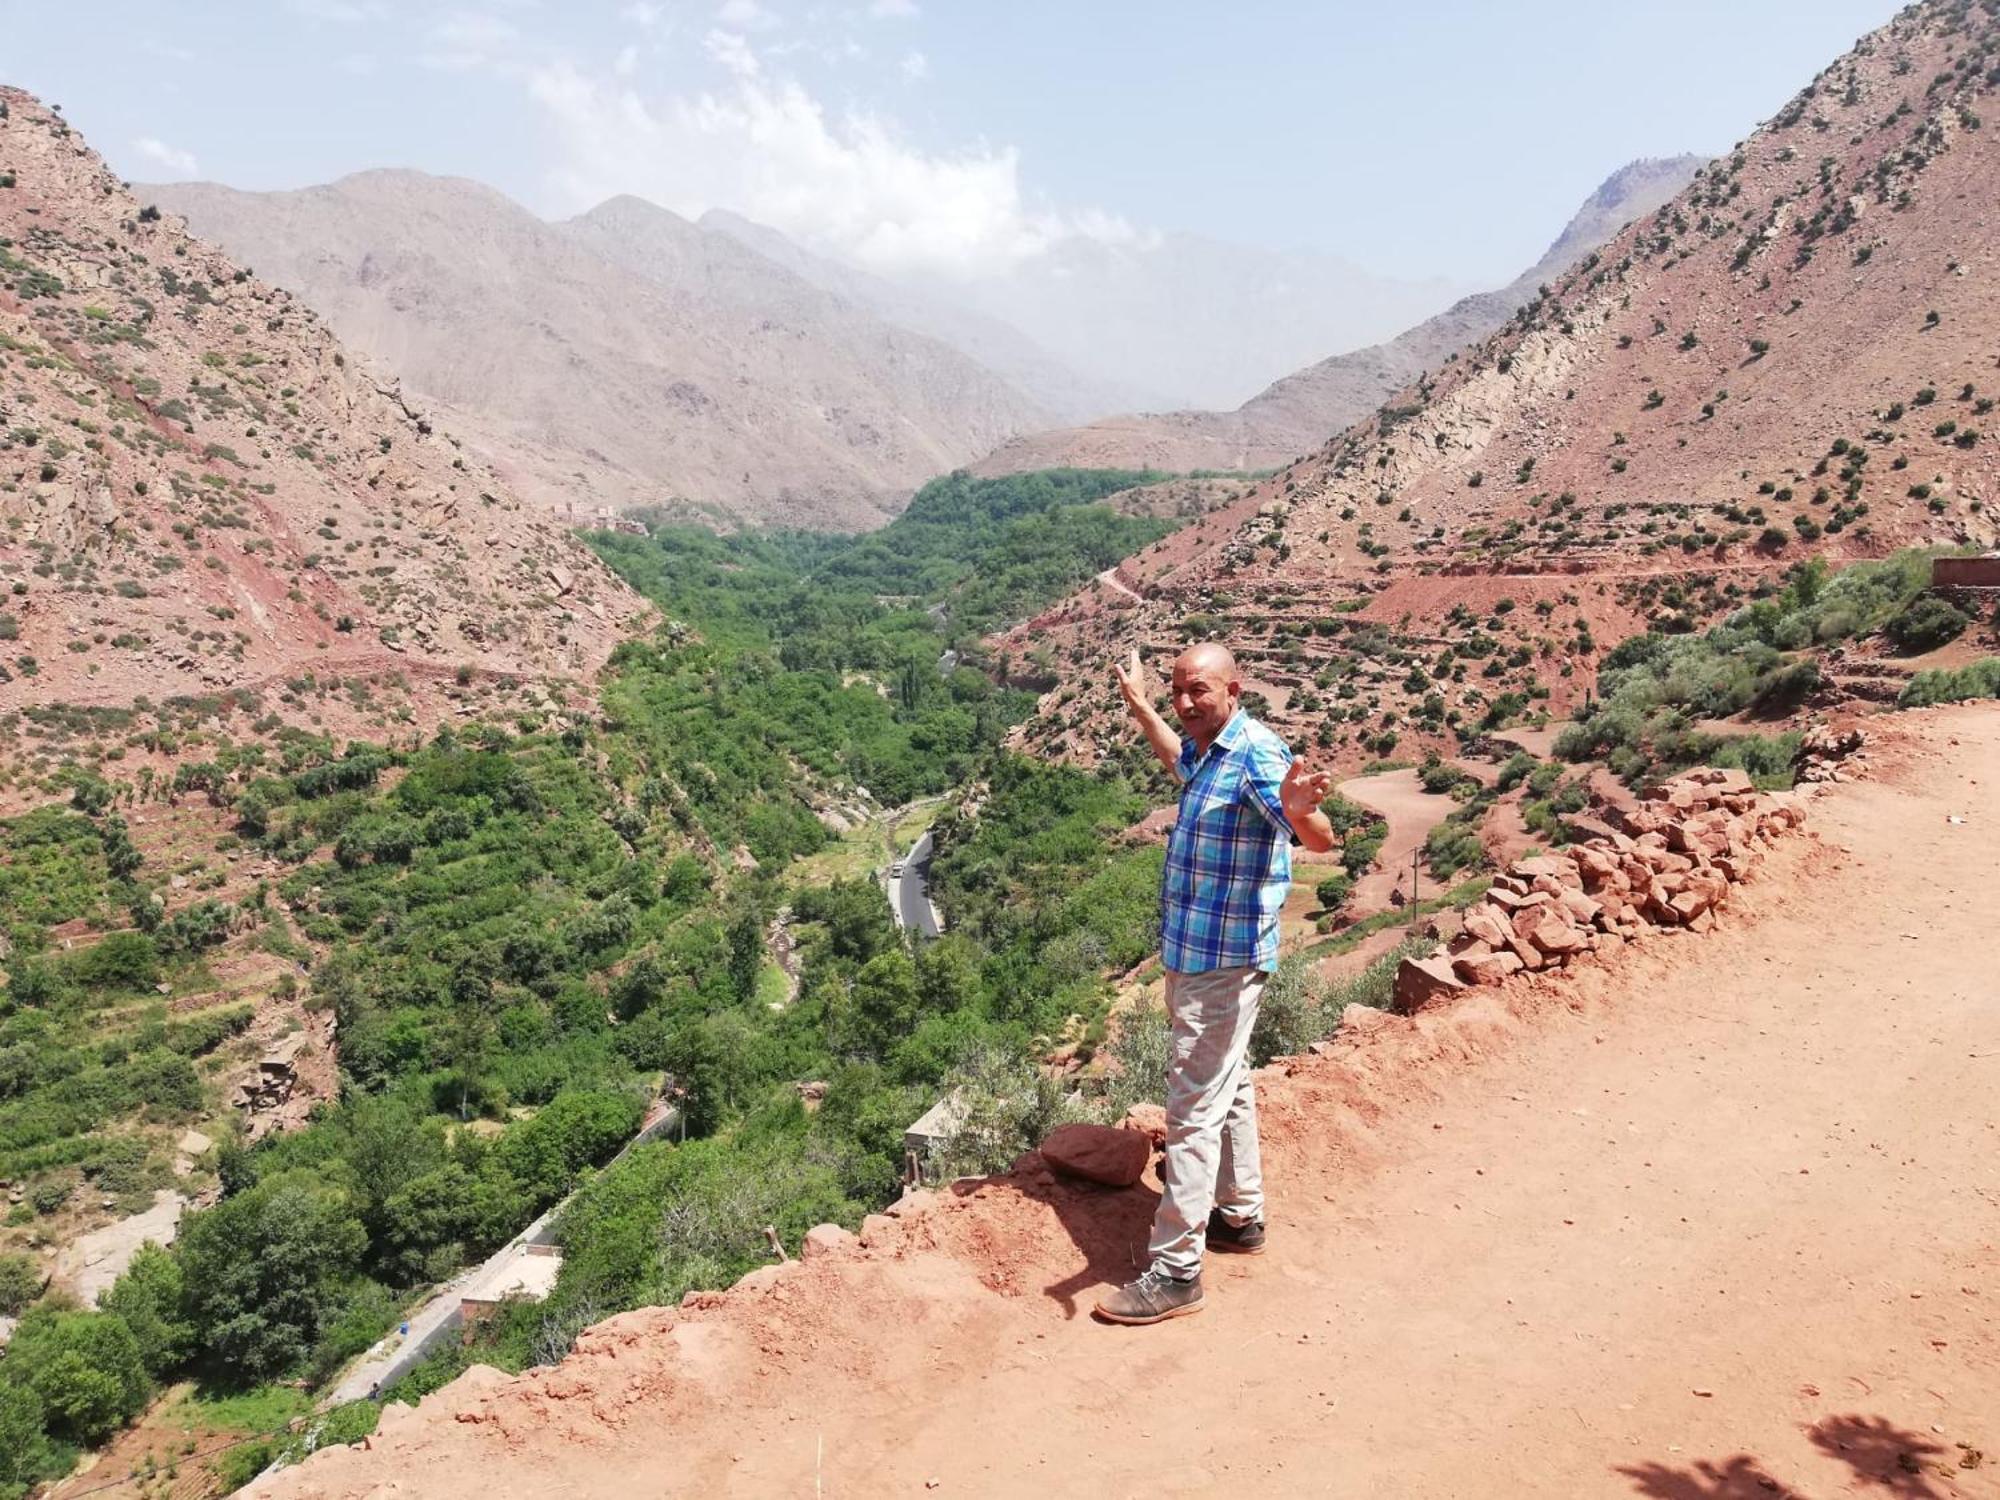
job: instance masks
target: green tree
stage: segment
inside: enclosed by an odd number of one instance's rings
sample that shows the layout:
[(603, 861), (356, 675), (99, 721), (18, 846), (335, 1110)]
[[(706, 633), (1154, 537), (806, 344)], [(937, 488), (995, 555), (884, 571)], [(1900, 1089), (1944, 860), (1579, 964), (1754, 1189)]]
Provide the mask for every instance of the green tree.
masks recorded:
[(40, 1402), (48, 1432), (56, 1439), (92, 1446), (110, 1436), (144, 1408), (152, 1389), (136, 1337), (121, 1317), (111, 1313), (64, 1310), (45, 1305), (28, 1311), (17, 1328), (0, 1371), (8, 1383), (26, 1386)]
[(149, 1241), (140, 1247), (126, 1271), (100, 1298), (102, 1308), (121, 1317), (136, 1338), (145, 1370), (156, 1379), (164, 1378), (185, 1363), (193, 1349), (193, 1328), (185, 1316), (184, 1284), (180, 1262), (168, 1251)]
[(276, 1174), (190, 1218), (182, 1234), (179, 1249), (191, 1318), (202, 1354), (220, 1376), (246, 1383), (281, 1377), (300, 1368), (366, 1249), (367, 1236), (348, 1189), (327, 1182), (318, 1172), (302, 1168)]

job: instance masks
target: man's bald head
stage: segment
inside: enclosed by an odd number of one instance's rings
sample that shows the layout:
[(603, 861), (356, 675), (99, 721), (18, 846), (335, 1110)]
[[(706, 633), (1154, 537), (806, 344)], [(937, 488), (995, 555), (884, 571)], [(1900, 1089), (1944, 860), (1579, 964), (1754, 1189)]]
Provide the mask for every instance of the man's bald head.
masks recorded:
[(1225, 681), (1237, 679), (1237, 666), (1232, 652), (1219, 642), (1203, 642), (1190, 647), (1177, 658), (1173, 670), (1177, 679), (1184, 668), (1193, 672), (1220, 674)]
[(1220, 643), (1204, 642), (1187, 649), (1175, 660), (1172, 670), (1172, 704), (1183, 728), (1193, 737), (1204, 752), (1236, 712), (1243, 687), (1233, 654)]

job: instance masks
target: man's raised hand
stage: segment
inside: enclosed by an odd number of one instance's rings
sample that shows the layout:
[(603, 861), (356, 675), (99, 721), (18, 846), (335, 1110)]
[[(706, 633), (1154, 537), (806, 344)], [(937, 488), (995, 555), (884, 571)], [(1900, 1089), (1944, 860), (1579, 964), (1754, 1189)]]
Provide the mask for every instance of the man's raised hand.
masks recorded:
[(1291, 762), (1280, 788), (1281, 801), (1287, 817), (1294, 825), (1318, 811), (1324, 800), (1333, 791), (1334, 777), (1330, 771), (1313, 769), (1306, 757), (1300, 756)]
[(1132, 648), (1124, 665), (1113, 662), (1113, 670), (1120, 691), (1128, 706), (1135, 710), (1148, 702), (1145, 690), (1143, 669), (1138, 649)]

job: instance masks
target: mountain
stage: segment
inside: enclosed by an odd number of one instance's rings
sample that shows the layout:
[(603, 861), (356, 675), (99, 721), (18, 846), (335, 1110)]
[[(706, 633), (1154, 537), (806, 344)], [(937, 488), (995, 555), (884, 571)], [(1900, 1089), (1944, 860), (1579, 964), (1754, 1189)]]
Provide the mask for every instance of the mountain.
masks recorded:
[(935, 275), (907, 278), (905, 284), (1006, 322), (1067, 363), (1104, 380), (1159, 393), (1176, 406), (1225, 407), (1248, 398), (1281, 372), (1297, 369), (1330, 349), (1351, 349), (1391, 336), (1450, 302), (1459, 289), (1442, 280), (1411, 281), (1375, 274), (1332, 255), (1259, 249), (1185, 233), (1110, 240), (1070, 235), (1002, 274), (961, 281)]
[(473, 447), (540, 505), (565, 515), (670, 503), (726, 519), (857, 530), (881, 523), (920, 482), (1049, 419), (1041, 407), (952, 348), (882, 321), (724, 236), (636, 199), (618, 198), (567, 224), (548, 224), (488, 187), (406, 171), (374, 171), (303, 191), (251, 194), (207, 183), (149, 187), (150, 196), (305, 298), (345, 337), (401, 372), (410, 387), (441, 407)]
[(1152, 467), (1172, 470), (1269, 468), (1287, 462), (1374, 409), (1386, 396), (1459, 348), (1495, 330), (1542, 285), (1636, 218), (1650, 212), (1683, 188), (1703, 162), (1697, 156), (1635, 161), (1611, 176), (1591, 195), (1539, 261), (1502, 289), (1472, 295), (1385, 342), (1330, 357), (1279, 380), (1234, 411), (1191, 410), (1106, 417), (1081, 427), (1025, 435), (976, 463), (974, 472), (989, 475), (1062, 465)]
[(2000, 79), (2000, 7), (1925, 0), (1867, 38), (1674, 197), (1559, 276), (1499, 331), (1441, 363), (1378, 410), (1232, 503), (1120, 565), (1114, 578), (1033, 620), (997, 647), (1064, 688), (1022, 732), (1023, 742), (1087, 759), (1127, 740), (1102, 664), (1135, 644), (1155, 656), (1202, 632), (1232, 641), (1280, 729), (1352, 763), (1518, 717), (1577, 705), (1607, 647), (1641, 630), (1685, 631), (1771, 589), (1780, 574), (1806, 556), (1842, 563), (1922, 544), (1995, 545), (2000, 476), (1994, 349), (2000, 326), (2000, 134), (1991, 126)]
[(814, 254), (779, 231), (724, 209), (710, 209), (698, 220), (702, 229), (732, 237), (760, 255), (826, 291), (868, 310), (884, 321), (946, 343), (997, 374), (1066, 422), (1083, 422), (1102, 415), (1162, 400), (1160, 393), (1146, 387), (1092, 377), (1041, 347), (1012, 325), (969, 308), (950, 295), (908, 285)]
[(608, 655), (641, 602), (563, 529), (530, 508), (435, 425), (434, 414), (339, 343), (310, 310), (136, 199), (59, 115), (18, 89), (0, 89), (0, 553), (0, 705), (100, 705), (273, 686), (290, 701), (347, 673), (592, 674)]

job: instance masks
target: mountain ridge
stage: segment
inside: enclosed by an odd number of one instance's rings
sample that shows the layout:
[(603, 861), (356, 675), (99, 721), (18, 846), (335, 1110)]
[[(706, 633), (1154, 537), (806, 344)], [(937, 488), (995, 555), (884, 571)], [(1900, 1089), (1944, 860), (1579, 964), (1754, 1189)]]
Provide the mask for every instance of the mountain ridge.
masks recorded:
[[(359, 673), (591, 677), (644, 605), (571, 535), (530, 510), (435, 426), (436, 413), (342, 346), (311, 311), (135, 198), (57, 113), (20, 89), (0, 89), (0, 148), (10, 176), (0, 194), (4, 437), (0, 437), (0, 577), (7, 578), (0, 703), (113, 704), (179, 694), (260, 693), (274, 684)], [(419, 692), (416, 713), (438, 708)], [(298, 687), (279, 693), (303, 707)]]
[[(167, 184), (146, 191), (305, 296), (338, 330), (395, 367), (527, 495), (565, 517), (673, 503), (713, 519), (864, 530), (883, 521), (919, 483), (1048, 418), (1039, 406), (953, 349), (879, 321), (738, 244), (638, 199), (616, 200), (578, 219), (551, 225), (484, 184), (384, 168), (289, 193), (248, 194), (214, 184)], [(687, 287), (661, 280), (663, 263), (696, 275)]]
[(1613, 173), (1586, 199), (1538, 261), (1504, 287), (1463, 297), (1446, 309), (1384, 341), (1327, 358), (1280, 378), (1235, 410), (1123, 414), (1069, 429), (1023, 436), (977, 461), (973, 471), (984, 476), (1057, 465), (1259, 469), (1286, 463), (1373, 409), (1384, 397), (1454, 351), (1498, 327), (1542, 283), (1621, 228), (1626, 219), (1612, 217), (1628, 208), (1643, 214), (1685, 183), (1703, 159), (1687, 155), (1635, 161)]

